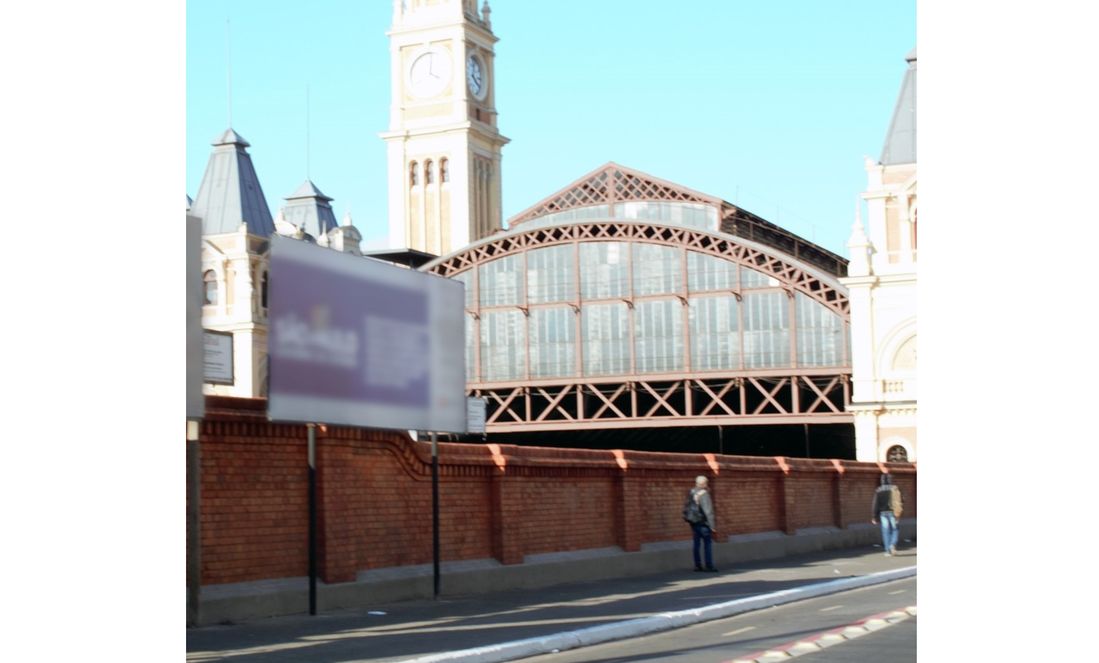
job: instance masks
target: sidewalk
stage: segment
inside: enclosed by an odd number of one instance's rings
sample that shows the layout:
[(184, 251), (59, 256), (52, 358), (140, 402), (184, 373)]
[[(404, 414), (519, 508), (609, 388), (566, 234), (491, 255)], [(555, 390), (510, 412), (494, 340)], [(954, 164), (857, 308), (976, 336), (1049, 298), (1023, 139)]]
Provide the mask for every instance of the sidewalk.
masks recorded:
[(187, 660), (192, 663), (229, 660), (241, 663), (279, 663), (308, 660), (312, 663), (349, 663), (353, 661), (458, 660), (499, 661), (672, 628), (737, 613), (915, 574), (916, 548), (907, 544), (893, 557), (883, 556), (881, 548), (868, 546), (734, 565), (716, 574), (694, 573), (687, 555), (683, 571), (498, 594), (381, 604), (363, 609), (264, 619), (237, 624), (198, 627), (187, 630)]

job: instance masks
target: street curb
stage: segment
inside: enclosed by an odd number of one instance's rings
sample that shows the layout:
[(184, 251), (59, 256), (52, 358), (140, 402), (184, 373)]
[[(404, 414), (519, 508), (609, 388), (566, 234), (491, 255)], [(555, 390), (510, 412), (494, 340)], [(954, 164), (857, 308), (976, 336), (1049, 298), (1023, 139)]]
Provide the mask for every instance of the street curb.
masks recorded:
[(664, 631), (811, 598), (915, 576), (917, 567), (913, 566), (868, 575), (828, 581), (762, 595), (744, 598), (694, 609), (661, 613), (656, 615), (553, 634), (547, 636), (514, 641), (457, 651), (404, 659), (398, 663), (430, 663), (456, 661), (476, 661), (480, 663), (494, 663), (561, 651)]

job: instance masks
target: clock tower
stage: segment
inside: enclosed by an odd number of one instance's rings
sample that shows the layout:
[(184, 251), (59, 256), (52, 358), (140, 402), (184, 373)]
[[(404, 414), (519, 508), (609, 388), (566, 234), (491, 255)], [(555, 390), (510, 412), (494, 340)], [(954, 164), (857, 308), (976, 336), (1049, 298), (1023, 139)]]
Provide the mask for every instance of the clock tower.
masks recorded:
[(502, 228), (500, 173), (501, 149), (509, 140), (498, 132), (495, 104), (494, 45), (497, 40), (491, 29), (488, 0), (478, 9), (476, 0), (394, 0), (394, 20), (389, 35), (391, 56), (391, 105), (389, 130), (380, 134), (387, 144), (390, 247), (410, 248), (442, 256)]

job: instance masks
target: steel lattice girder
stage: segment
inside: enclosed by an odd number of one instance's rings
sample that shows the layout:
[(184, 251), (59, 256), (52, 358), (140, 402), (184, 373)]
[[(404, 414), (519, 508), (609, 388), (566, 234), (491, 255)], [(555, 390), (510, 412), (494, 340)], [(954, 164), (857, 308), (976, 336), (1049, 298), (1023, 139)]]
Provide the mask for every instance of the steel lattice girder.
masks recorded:
[(487, 402), (486, 424), (489, 432), (566, 430), (570, 429), (812, 423), (851, 423), (854, 417), (844, 411), (850, 402), (849, 376), (844, 373), (811, 372), (789, 372), (781, 374), (768, 373), (727, 376), (691, 376), (613, 381), (578, 381), (530, 384), (475, 385), (468, 394), (485, 398)]
[(591, 221), (572, 224), (533, 229), (478, 243), (448, 257), (430, 267), (428, 271), (447, 277), (452, 277), (487, 262), (540, 247), (595, 240), (637, 241), (685, 248), (689, 250), (726, 259), (774, 277), (788, 287), (801, 292), (846, 318), (849, 314), (849, 302), (845, 292), (812, 270), (784, 257), (770, 253), (739, 238), (719, 235), (699, 230), (641, 222)]

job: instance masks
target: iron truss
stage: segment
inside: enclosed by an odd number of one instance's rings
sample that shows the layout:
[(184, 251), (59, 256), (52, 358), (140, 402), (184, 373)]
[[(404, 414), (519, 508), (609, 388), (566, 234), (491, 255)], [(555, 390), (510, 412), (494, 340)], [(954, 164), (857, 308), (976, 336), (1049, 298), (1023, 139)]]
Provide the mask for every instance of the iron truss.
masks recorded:
[(487, 262), (540, 247), (567, 243), (606, 240), (611, 241), (637, 241), (681, 247), (694, 251), (727, 259), (772, 276), (787, 286), (803, 293), (844, 316), (848, 316), (849, 304), (845, 293), (820, 276), (792, 261), (726, 237), (700, 230), (643, 222), (601, 221), (594, 220), (573, 224), (537, 228), (524, 232), (514, 232), (474, 244), (431, 265), (426, 270), (449, 278)]
[(796, 372), (725, 376), (673, 376), (613, 381), (583, 380), (564, 382), (499, 385), (472, 385), (469, 394), (486, 399), (486, 425), (490, 432), (499, 432), (718, 425), (826, 423), (851, 423), (854, 417), (844, 411), (851, 398), (848, 374), (802, 370)]
[[(850, 370), (848, 366), (821, 368), (756, 369), (722, 372), (563, 378), (501, 383), (471, 382), (466, 394), (485, 398), (487, 432), (506, 432), (750, 424), (853, 423), (853, 415), (845, 411), (850, 402)], [(424, 270), (449, 278), (474, 269), (484, 263), (545, 246), (596, 241), (633, 241), (680, 247), (732, 261), (777, 278), (790, 295), (798, 290), (847, 319), (850, 305), (845, 290), (836, 284), (833, 275), (819, 273), (798, 260), (741, 238), (695, 229), (641, 221), (593, 220), (513, 231), (480, 241), (425, 266)]]

